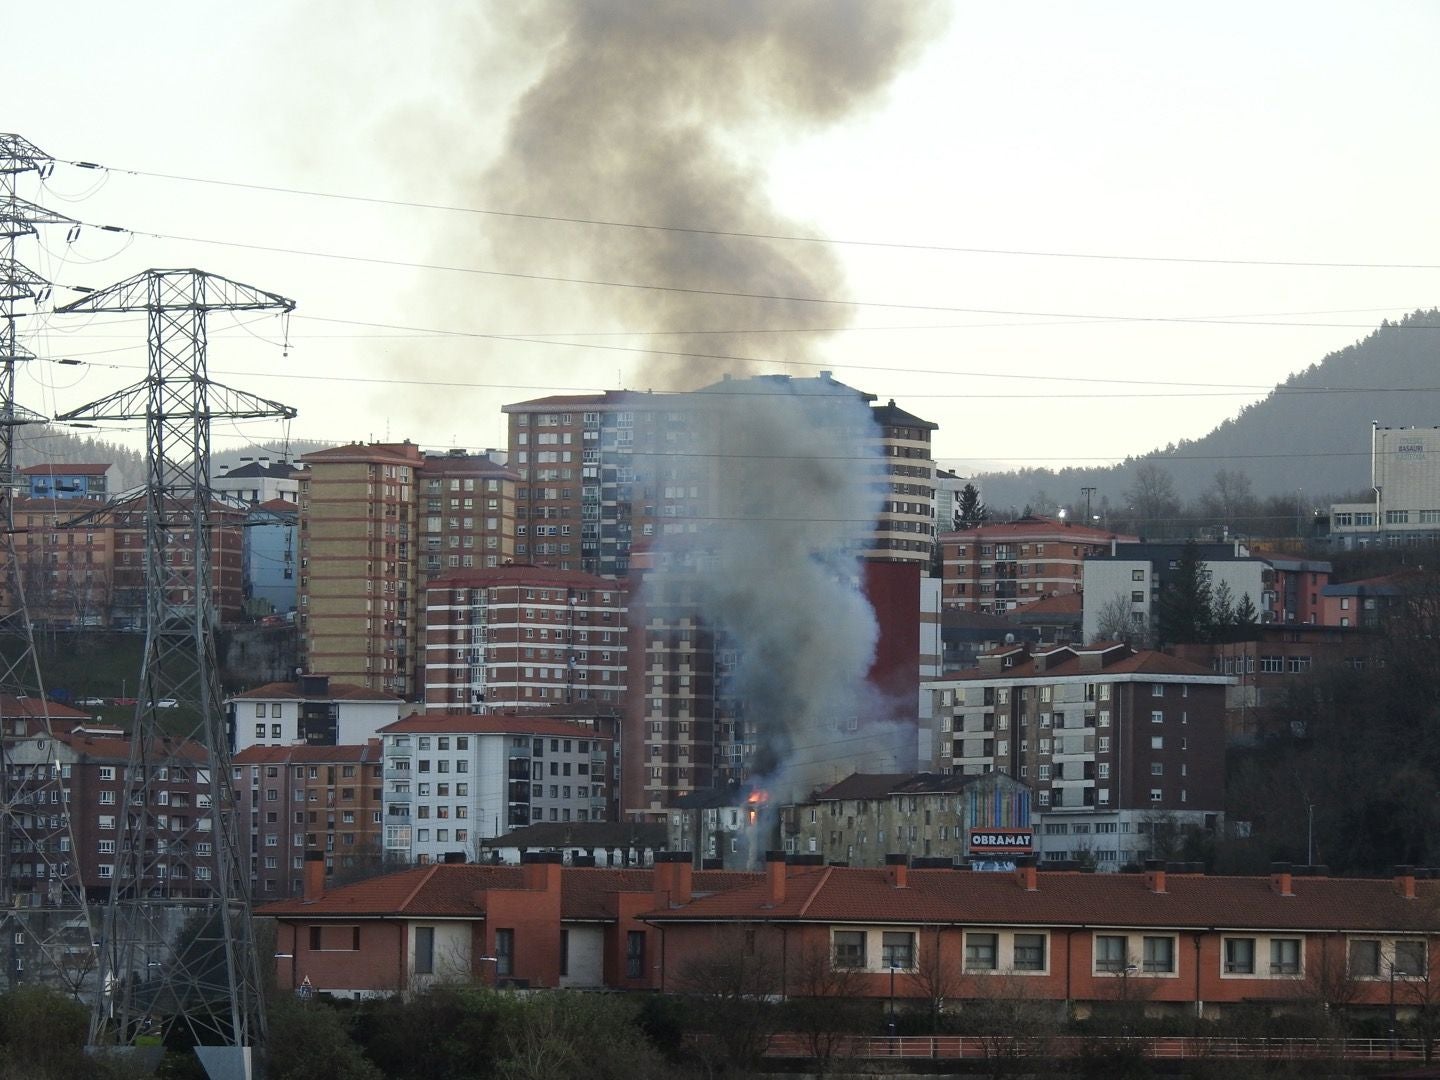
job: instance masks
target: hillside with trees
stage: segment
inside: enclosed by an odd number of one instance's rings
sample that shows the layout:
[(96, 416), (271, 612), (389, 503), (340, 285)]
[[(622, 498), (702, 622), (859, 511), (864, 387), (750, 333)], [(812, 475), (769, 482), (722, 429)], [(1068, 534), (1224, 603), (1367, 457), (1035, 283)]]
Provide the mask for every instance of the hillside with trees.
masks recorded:
[(1095, 487), (1094, 506), (1125, 510), (1142, 465), (1153, 462), (1170, 477), (1177, 500), (1194, 500), (1212, 485), (1219, 470), (1244, 479), (1256, 496), (1293, 496), (1300, 490), (1315, 504), (1369, 487), (1371, 422), (1388, 427), (1440, 425), (1440, 309), (1413, 312), (1395, 324), (1387, 321), (1366, 337), (1295, 374), (1260, 401), (1246, 407), (1201, 438), (1181, 441), (1109, 468), (1031, 469), (978, 477), (984, 498), (999, 517), (1030, 504), (1037, 513), (1051, 513), (1056, 505), (1074, 504), (1082, 487)]

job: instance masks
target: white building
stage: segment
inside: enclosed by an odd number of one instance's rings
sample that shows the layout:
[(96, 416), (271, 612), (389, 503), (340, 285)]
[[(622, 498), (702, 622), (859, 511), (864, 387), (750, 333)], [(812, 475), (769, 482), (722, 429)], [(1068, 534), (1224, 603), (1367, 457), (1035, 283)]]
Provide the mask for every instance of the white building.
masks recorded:
[(605, 718), (562, 719), (531, 715), (531, 710), (503, 715), (447, 715), (416, 713), (383, 728), (385, 852), (416, 862), (441, 861), (449, 853), (475, 854), (481, 839), (497, 837), (533, 823), (609, 821), (614, 793), (612, 729)]
[[(1115, 543), (1109, 555), (1087, 557), (1083, 564), (1083, 638), (1087, 643), (1096, 639), (1101, 611), (1119, 595), (1127, 600), (1132, 621), (1138, 626), (1155, 629), (1158, 603), (1164, 588), (1179, 567), (1185, 545), (1178, 543)], [(1224, 583), (1229, 589), (1233, 604), (1238, 605), (1248, 595), (1258, 614), (1271, 610), (1272, 603), (1269, 562), (1252, 556), (1244, 546), (1234, 542), (1197, 544), (1202, 570), (1210, 586), (1212, 598)]]
[(275, 682), (227, 698), (233, 754), (252, 746), (282, 746), (304, 743), (315, 745), (359, 745), (378, 738), (380, 729), (399, 719), (403, 701), (399, 697), (384, 691), (343, 683), (332, 683), (327, 675), (302, 675), (297, 682)]
[(1372, 499), (1361, 503), (1331, 504), (1330, 532), (1337, 544), (1347, 550), (1365, 546), (1433, 543), (1440, 539), (1440, 427), (1416, 428), (1372, 428)]
[(211, 479), (210, 487), (214, 493), (231, 497), (244, 504), (255, 505), (276, 500), (298, 505), (299, 487), (297, 467), (284, 461), (273, 462), (267, 457), (261, 456), (258, 461), (243, 457), (241, 466), (233, 468), (221, 465), (219, 474)]

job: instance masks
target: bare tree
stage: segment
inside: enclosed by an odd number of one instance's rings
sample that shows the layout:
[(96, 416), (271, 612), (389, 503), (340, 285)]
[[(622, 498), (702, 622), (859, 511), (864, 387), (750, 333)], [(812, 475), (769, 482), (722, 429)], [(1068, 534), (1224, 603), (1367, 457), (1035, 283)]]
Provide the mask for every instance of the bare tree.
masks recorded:
[(937, 1031), (948, 1000), (953, 1000), (960, 991), (963, 979), (956, 963), (944, 955), (941, 946), (941, 926), (922, 928), (915, 960), (915, 967), (910, 977), (920, 997), (926, 1000), (931, 1016), (931, 1031)]
[(1149, 641), (1149, 623), (1143, 618), (1136, 620), (1129, 597), (1122, 593), (1117, 593), (1114, 597), (1102, 603), (1097, 612), (1096, 628), (1090, 643), (1121, 641), (1132, 647), (1141, 647)]
[(1033, 977), (1011, 970), (966, 974), (962, 990), (967, 1000), (966, 1011), (978, 1028), (990, 1075), (997, 1078), (1032, 1071), (1033, 1060), (1047, 1056), (1050, 1036), (1055, 1033), (1058, 1020), (1054, 1003), (1043, 1000), (1036, 991)]
[(1171, 474), (1153, 460), (1144, 460), (1138, 466), (1125, 496), (1132, 510), (1136, 527), (1152, 535), (1164, 532), (1172, 527), (1181, 505)]
[(681, 965), (674, 987), (696, 1005), (695, 1027), (703, 1037), (696, 1045), (701, 1065), (712, 1073), (753, 1071), (767, 1049), (773, 1025), (773, 1011), (770, 1002), (782, 990), (781, 972), (776, 949), (760, 947), (753, 931), (729, 927), (715, 932), (709, 949)]
[(846, 1041), (863, 1025), (861, 970), (837, 964), (827, 949), (811, 944), (802, 949), (788, 981), (790, 997), (785, 1012), (790, 1028), (802, 1036), (812, 1062), (811, 1073), (818, 1077), (826, 1076)]

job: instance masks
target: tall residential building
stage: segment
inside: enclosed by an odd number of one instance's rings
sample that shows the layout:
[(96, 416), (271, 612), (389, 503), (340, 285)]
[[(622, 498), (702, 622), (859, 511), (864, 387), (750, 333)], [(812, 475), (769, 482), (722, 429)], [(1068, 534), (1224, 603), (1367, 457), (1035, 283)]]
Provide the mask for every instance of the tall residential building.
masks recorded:
[[(109, 504), (105, 512), (114, 529), (114, 561), (112, 607), (112, 624), (124, 627), (142, 628), (146, 617), (146, 504), (143, 496)], [(214, 499), (209, 506), (212, 609), (221, 624), (239, 621), (244, 611), (244, 511)], [(193, 578), (193, 538), (190, 532), (172, 529), (166, 535), (169, 566), (190, 569), (188, 576)], [(171, 602), (187, 603), (194, 581), (172, 590)]]
[(449, 571), (431, 580), (426, 587), (423, 662), (423, 699), (427, 711), (456, 714), (587, 702), (618, 709), (625, 693), (628, 607), (626, 583), (575, 572), (521, 564), (484, 570)]
[[(711, 393), (721, 392), (728, 379), (694, 394), (653, 394), (619, 390), (591, 395), (561, 395), (506, 405), (503, 410), (509, 417), (509, 463), (518, 475), (516, 495), (516, 559), (614, 577), (629, 572), (631, 549), (647, 538), (697, 530), (711, 512), (711, 471), (724, 466), (723, 458), (695, 452), (696, 445), (725, 447), (724, 431), (696, 435), (706, 425), (724, 420)], [(893, 402), (870, 406), (872, 429), (859, 434), (882, 459), (867, 467), (887, 495), (862, 553), (873, 559), (927, 564), (934, 544), (934, 464), (930, 443), (936, 425), (906, 412)], [(852, 394), (863, 403), (875, 402), (875, 396), (844, 385), (823, 371), (814, 381), (780, 375), (757, 376), (743, 385), (774, 385), (779, 392), (813, 385), (833, 394)]]
[(518, 827), (541, 822), (593, 822), (613, 819), (615, 758), (613, 717), (591, 716), (562, 708), (476, 715), (415, 714), (384, 727), (384, 849), (392, 857), (421, 862), (441, 861), (450, 853), (478, 854), (480, 838), (496, 838)]
[[(83, 527), (63, 527), (85, 509), (72, 498), (42, 498), (20, 497), (14, 500), (15, 556), (31, 619), (38, 623), (61, 626), (109, 626), (114, 595), (114, 530), (109, 520), (98, 520)], [(6, 575), (0, 589), (4, 596), (5, 611), (14, 610)]]
[(982, 657), (977, 670), (926, 684), (937, 697), (934, 709), (937, 725), (934, 769), (970, 775), (1001, 770), (1032, 786), (1035, 811), (1040, 817), (1040, 847), (1050, 859), (1091, 858), (1101, 869), (1115, 869), (1155, 852), (1155, 829), (1217, 828), (1224, 806), (1226, 689), (1235, 679), (1178, 657), (1111, 644), (1031, 650), (1023, 645), (1008, 646)]
[(943, 602), (947, 608), (998, 615), (1047, 597), (1082, 592), (1084, 577), (1082, 568), (1086, 558), (1110, 553), (1114, 541), (1131, 542), (1137, 538), (1062, 520), (1027, 516), (1011, 522), (986, 524), (970, 530), (944, 532), (939, 539), (943, 554)]
[(460, 449), (443, 454), (426, 454), (421, 468), (417, 494), (421, 501), (419, 519), (422, 578), (427, 581), (444, 574), (505, 565), (515, 559), (515, 493), (517, 474), (486, 454), (469, 454)]
[(305, 854), (323, 853), (326, 878), (338, 884), (347, 877), (379, 868), (382, 856), (382, 758), (379, 740), (357, 745), (251, 746), (233, 757), (231, 779), (236, 795), (236, 812), (247, 825), (248, 862), (253, 894), (262, 900), (298, 895), (302, 891)]
[(301, 567), (299, 616), (301, 655), (308, 671), (409, 698), (415, 693), (415, 654), (418, 576), (415, 546), (417, 523), (416, 481), (425, 459), (416, 445), (405, 443), (350, 444), (305, 455), (300, 491), (300, 545)]

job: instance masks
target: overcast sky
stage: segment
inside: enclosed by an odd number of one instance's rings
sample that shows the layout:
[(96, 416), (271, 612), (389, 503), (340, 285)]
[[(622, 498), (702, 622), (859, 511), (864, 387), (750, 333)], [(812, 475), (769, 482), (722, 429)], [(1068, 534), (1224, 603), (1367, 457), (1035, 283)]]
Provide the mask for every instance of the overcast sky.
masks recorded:
[[(554, 64), (564, 16), (528, 21), (519, 3), (97, 3), (6, 5), (7, 75), (0, 129), (23, 135), (58, 160), (101, 163), (104, 172), (59, 165), (43, 189), (23, 178), (24, 194), (91, 225), (119, 225), (133, 233), (46, 231), (42, 248), (21, 242), (21, 259), (60, 283), (101, 287), (148, 267), (200, 267), (295, 299), (287, 357), (277, 318), (212, 316), (212, 377), (298, 406), (292, 436), (330, 440), (408, 437), (425, 445), (503, 446), (499, 405), (551, 392), (654, 385), (644, 348), (747, 356), (761, 369), (811, 375), (819, 367), (937, 422), (940, 458), (1056, 465), (1113, 459), (1204, 432), (1282, 379), (1363, 335), (1382, 319), (1440, 303), (1440, 269), (1255, 265), (1259, 263), (1440, 264), (1438, 7), (1432, 3), (960, 4), (938, 8), (888, 72), (842, 108), (798, 120), (774, 104), (765, 78), (723, 79), (732, 59), (704, 69), (716, 96), (685, 98), (694, 123), (756, 179), (748, 196), (772, 206), (787, 235), (829, 238), (837, 270), (811, 304), (806, 334), (793, 333), (795, 304), (716, 313), (704, 328), (752, 331), (719, 349), (613, 287), (499, 276), (475, 271), (691, 288), (684, 258), (666, 281), (613, 246), (624, 229), (397, 205), (415, 203), (749, 233), (752, 224), (710, 204), (687, 221), (613, 197), (604, 174), (577, 170), (516, 189), (508, 129), (520, 97)], [(85, 360), (83, 365), (32, 364), (19, 381), (20, 402), (47, 413), (70, 409), (139, 378), (145, 361), (141, 318), (34, 319), (33, 351)], [(652, 78), (657, 54), (684, 68), (691, 38), (635, 40), (636, 70)], [(216, 427), (217, 449), (286, 433), (275, 421)], [(837, 82), (852, 68), (844, 18), (828, 42)], [(646, 124), (617, 137), (616, 151), (649, 154)], [(507, 165), (522, 206), (493, 203)], [(754, 256), (805, 252), (820, 245), (773, 240)], [(254, 190), (234, 184), (390, 200), (393, 204)], [(769, 267), (756, 265), (752, 292), (771, 293)], [(741, 23), (764, 4), (719, 5)], [(582, 92), (607, 101), (614, 86), (600, 78)], [(584, 348), (508, 339), (562, 336)]]

